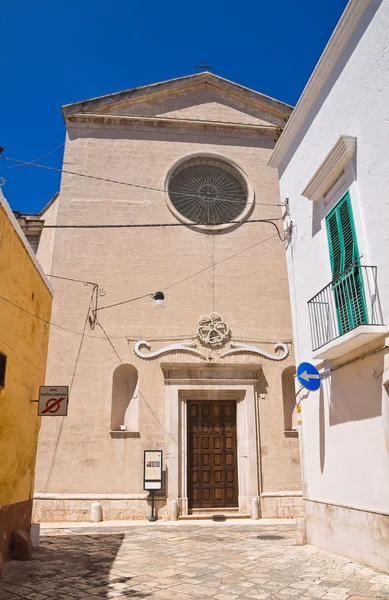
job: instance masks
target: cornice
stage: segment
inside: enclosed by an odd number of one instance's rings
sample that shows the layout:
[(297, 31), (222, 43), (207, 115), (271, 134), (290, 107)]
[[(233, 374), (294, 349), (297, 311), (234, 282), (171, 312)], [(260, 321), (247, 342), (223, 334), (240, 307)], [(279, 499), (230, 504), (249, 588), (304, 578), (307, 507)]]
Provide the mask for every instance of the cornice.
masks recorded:
[(350, 136), (341, 136), (338, 140), (323, 162), (317, 170), (301, 194), (312, 201), (317, 201), (322, 198), (325, 193), (329, 190), (339, 177), (350, 160), (356, 155), (357, 147), (357, 138)]
[(219, 76), (206, 72), (130, 89), (62, 106), (63, 114), (65, 121), (73, 114), (78, 114), (82, 112), (89, 113), (99, 111), (109, 111), (111, 107), (116, 107), (125, 104), (137, 104), (141, 102), (151, 102), (171, 95), (182, 94), (201, 88), (209, 88), (229, 96), (234, 97), (248, 104), (269, 112), (281, 119), (292, 110), (292, 106)]
[(216, 131), (240, 131), (252, 133), (259, 133), (262, 135), (274, 135), (276, 126), (249, 124), (232, 123), (220, 121), (210, 121), (169, 117), (150, 117), (115, 115), (87, 113), (77, 113), (79, 114), (70, 115), (67, 120), (71, 123), (90, 123), (102, 125), (148, 126), (158, 128), (166, 127), (175, 128), (180, 127)]
[(325, 48), (322, 55), (305, 87), (295, 108), (269, 160), (269, 165), (276, 168), (280, 167), (281, 163), (292, 144), (297, 134), (308, 115), (310, 110), (317, 99), (327, 80), (344, 50), (365, 11), (369, 5), (371, 0), (350, 0), (330, 39)]
[[(107, 113), (112, 114), (111, 110), (120, 110), (121, 107), (136, 106), (146, 102), (150, 104), (174, 96), (185, 95), (192, 92), (197, 93), (202, 90), (208, 90), (225, 97), (242, 103), (255, 109), (272, 115), (281, 122), (284, 117), (292, 112), (293, 107), (267, 96), (225, 80), (219, 80), (215, 81), (209, 80), (192, 81), (174, 88), (166, 87), (159, 89), (149, 91), (143, 95), (136, 96), (129, 98), (122, 98), (117, 100), (113, 97), (110, 102), (100, 106), (92, 100), (90, 106), (92, 109), (97, 108), (100, 113)], [(72, 111), (64, 113), (65, 117), (72, 114)], [(81, 109), (88, 105), (85, 102)]]

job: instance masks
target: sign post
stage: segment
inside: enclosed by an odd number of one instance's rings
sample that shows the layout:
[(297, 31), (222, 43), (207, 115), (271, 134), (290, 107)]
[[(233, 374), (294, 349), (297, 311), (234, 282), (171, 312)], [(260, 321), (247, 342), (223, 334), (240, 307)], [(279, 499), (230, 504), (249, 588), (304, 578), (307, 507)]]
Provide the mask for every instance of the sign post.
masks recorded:
[(41, 386), (39, 390), (38, 411), (38, 416), (67, 416), (68, 409), (69, 391), (68, 386), (59, 386), (55, 387), (49, 386)]
[(151, 492), (152, 498), (152, 507), (151, 514), (149, 521), (153, 522), (157, 520), (154, 509), (154, 499), (155, 491), (158, 491), (162, 489), (162, 450), (144, 450), (144, 489)]
[(321, 377), (319, 372), (313, 364), (305, 362), (298, 366), (296, 374), (299, 382), (302, 386), (311, 391), (315, 391), (319, 389), (321, 384)]

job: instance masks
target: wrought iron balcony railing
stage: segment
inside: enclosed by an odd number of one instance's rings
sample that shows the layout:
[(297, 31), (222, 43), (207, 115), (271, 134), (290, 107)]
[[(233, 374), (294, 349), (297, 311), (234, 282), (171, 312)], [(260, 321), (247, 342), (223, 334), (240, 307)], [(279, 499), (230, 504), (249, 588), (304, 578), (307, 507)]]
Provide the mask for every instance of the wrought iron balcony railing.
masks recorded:
[(377, 266), (362, 266), (358, 264), (352, 264), (349, 268), (332, 281), (310, 300), (308, 304), (313, 351), (318, 349), (355, 328), (361, 325), (383, 325), (382, 315), (377, 284)]

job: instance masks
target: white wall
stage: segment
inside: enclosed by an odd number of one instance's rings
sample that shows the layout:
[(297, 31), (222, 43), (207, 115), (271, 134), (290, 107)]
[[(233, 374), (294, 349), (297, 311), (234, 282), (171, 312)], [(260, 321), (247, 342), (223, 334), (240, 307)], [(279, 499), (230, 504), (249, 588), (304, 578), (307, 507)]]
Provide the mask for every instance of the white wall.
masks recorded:
[[(389, 325), (389, 203), (388, 199), (389, 179), (389, 0), (371, 3), (338, 64), (329, 78), (309, 117), (306, 133), (298, 147), (292, 146), (280, 170), (281, 199), (289, 198), (291, 218), (294, 224), (293, 239), (287, 252), (297, 362), (313, 360), (307, 302), (332, 280), (325, 222), (325, 216), (348, 188), (350, 193), (362, 264), (378, 266), (378, 281), (385, 325)], [(310, 393), (303, 401), (304, 470), (306, 481), (305, 497), (318, 501), (389, 513), (389, 396), (382, 381), (389, 375), (389, 359), (384, 351), (335, 371), (323, 382), (322, 393)], [(357, 136), (357, 158), (346, 169), (345, 174), (327, 198), (314, 203), (300, 195), (307, 184), (341, 135)]]

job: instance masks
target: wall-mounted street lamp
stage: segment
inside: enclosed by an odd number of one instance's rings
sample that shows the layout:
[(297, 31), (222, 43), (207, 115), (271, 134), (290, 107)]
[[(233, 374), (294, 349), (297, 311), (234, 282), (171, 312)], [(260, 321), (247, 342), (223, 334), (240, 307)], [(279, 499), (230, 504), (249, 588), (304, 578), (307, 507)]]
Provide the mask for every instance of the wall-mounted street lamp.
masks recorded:
[(164, 293), (160, 291), (159, 291), (155, 293), (154, 292), (152, 303), (154, 308), (161, 309), (166, 307), (166, 303)]
[(100, 307), (97, 306), (97, 301), (95, 308), (91, 310), (91, 314), (89, 316), (89, 322), (92, 329), (94, 329), (95, 324), (97, 321), (97, 313), (102, 310), (112, 308), (121, 305), (133, 302), (147, 297), (152, 298), (152, 306), (155, 308), (161, 309), (166, 307), (166, 302), (164, 292), (158, 291), (152, 294), (148, 294), (113, 304)]

